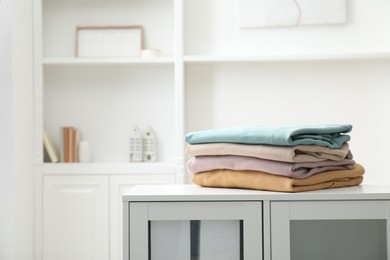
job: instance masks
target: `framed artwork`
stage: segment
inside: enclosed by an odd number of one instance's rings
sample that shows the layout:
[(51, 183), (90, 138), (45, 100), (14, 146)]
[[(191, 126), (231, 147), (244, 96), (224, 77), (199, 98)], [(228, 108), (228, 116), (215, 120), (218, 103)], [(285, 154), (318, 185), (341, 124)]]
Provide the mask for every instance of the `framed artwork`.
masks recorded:
[(346, 22), (346, 0), (240, 0), (240, 27), (243, 28), (266, 27), (289, 26), (324, 24), (340, 24)]
[(76, 30), (76, 57), (136, 57), (140, 56), (143, 45), (143, 27), (139, 25), (134, 26), (78, 26)]

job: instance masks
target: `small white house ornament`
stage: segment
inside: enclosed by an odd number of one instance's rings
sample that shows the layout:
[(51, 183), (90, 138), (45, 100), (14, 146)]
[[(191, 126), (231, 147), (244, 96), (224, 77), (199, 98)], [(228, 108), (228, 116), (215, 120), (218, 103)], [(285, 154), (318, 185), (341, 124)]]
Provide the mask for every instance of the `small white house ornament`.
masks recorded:
[(130, 138), (130, 161), (133, 162), (141, 162), (142, 160), (143, 154), (142, 149), (143, 151), (142, 137), (141, 133), (138, 127), (136, 126), (137, 125), (133, 126), (132, 132)]
[(152, 129), (149, 126), (144, 133), (143, 136), (143, 161), (147, 162), (151, 162), (156, 161), (156, 139)]
[(270, 27), (306, 25), (333, 24), (346, 23), (346, 0), (240, 0), (240, 28)]

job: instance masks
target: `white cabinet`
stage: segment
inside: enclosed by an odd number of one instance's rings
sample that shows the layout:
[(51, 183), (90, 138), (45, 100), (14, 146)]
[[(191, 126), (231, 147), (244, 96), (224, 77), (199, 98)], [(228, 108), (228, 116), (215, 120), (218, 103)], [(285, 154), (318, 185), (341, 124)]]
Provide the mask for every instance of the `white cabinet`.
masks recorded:
[(56, 175), (45, 175), (42, 179), (42, 204), (38, 209), (42, 210), (42, 215), (38, 217), (37, 233), (42, 233), (41, 237), (36, 236), (38, 240), (42, 239), (42, 242), (36, 241), (37, 245), (41, 244), (42, 252), (37, 249), (36, 258), (45, 260), (78, 259), (122, 259), (123, 245), (122, 240), (123, 220), (121, 196), (136, 184), (169, 184), (175, 181), (171, 174), (143, 174), (134, 175), (74, 175), (70, 176)]
[(43, 185), (43, 254), (42, 259), (47, 260), (64, 260), (68, 259), (81, 260), (98, 260), (108, 259), (109, 250), (108, 245), (108, 220), (109, 216), (108, 205), (108, 182), (106, 176), (46, 176)]
[[(36, 258), (44, 260), (79, 259), (122, 259), (123, 245), (122, 241), (123, 219), (121, 198), (130, 188), (137, 184), (169, 184), (175, 181), (171, 174), (149, 174), (127, 175), (118, 175), (46, 175), (41, 179), (42, 184), (37, 183), (42, 189), (42, 204), (37, 209), (37, 215), (36, 236), (37, 242)], [(42, 213), (39, 215), (40, 209)], [(41, 252), (38, 248), (42, 248)]]
[[(209, 259), (207, 255), (190, 253), (202, 252), (202, 246), (207, 245), (213, 248), (236, 248), (234, 241), (241, 241), (244, 254), (235, 254), (230, 258), (210, 258), (213, 259), (228, 259), (243, 260), (262, 259), (266, 260), (355, 259), (386, 260), (390, 259), (390, 246), (388, 242), (390, 238), (390, 186), (372, 186), (368, 185), (298, 193), (282, 193), (237, 189), (207, 188), (190, 185), (161, 185), (157, 187), (141, 185), (129, 190), (123, 197), (124, 229), (124, 260), (171, 259)], [(224, 224), (222, 220), (241, 220), (244, 224), (241, 230), (234, 229), (234, 223)], [(212, 223), (208, 220), (219, 220)]]

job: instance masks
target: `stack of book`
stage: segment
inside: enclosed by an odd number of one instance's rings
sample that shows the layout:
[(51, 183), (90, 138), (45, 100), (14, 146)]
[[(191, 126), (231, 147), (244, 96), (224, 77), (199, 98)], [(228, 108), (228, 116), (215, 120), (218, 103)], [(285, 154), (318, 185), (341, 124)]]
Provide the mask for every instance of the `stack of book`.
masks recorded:
[(48, 132), (46, 131), (44, 132), (43, 137), (44, 150), (46, 157), (45, 162), (51, 162), (55, 163), (58, 162), (62, 162), (69, 163), (78, 161), (78, 145), (80, 137), (80, 130), (74, 127), (70, 126), (68, 127), (62, 127), (60, 130), (61, 139), (60, 137), (60, 149), (57, 149)]

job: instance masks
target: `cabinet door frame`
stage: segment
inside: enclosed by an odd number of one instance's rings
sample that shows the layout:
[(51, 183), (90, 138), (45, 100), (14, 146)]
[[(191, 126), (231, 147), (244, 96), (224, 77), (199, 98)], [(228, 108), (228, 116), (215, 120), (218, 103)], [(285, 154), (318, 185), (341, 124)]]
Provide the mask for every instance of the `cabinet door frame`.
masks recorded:
[[(271, 202), (271, 248), (272, 260), (291, 260), (290, 253), (290, 221), (293, 220), (376, 220), (386, 220), (386, 224), (387, 228), (386, 233), (387, 238), (390, 239), (390, 201), (380, 200), (376, 201), (304, 201), (286, 202), (282, 201), (278, 202)], [(387, 258), (390, 259), (390, 248), (388, 245), (387, 250)]]
[(122, 195), (128, 190), (135, 186), (133, 185), (146, 184), (151, 184), (155, 185), (175, 183), (174, 175), (163, 175), (159, 174), (153, 175), (136, 175), (115, 175), (109, 176), (109, 222), (109, 232), (110, 244), (109, 242), (110, 259), (123, 259), (123, 245), (122, 241), (123, 237), (122, 234), (124, 219), (127, 219), (122, 214), (122, 203), (121, 201)]
[(124, 219), (128, 219), (129, 222), (124, 224), (124, 233), (128, 232), (128, 239), (124, 238), (124, 255), (130, 257), (123, 259), (149, 260), (149, 221), (168, 220), (243, 220), (243, 251), (245, 259), (261, 259), (263, 252), (262, 201), (246, 202), (239, 201), (233, 202), (218, 202), (210, 201), (208, 202), (136, 202), (124, 203)]
[[(62, 259), (65, 257), (60, 253), (67, 250), (74, 253), (73, 257), (78, 254), (77, 260), (84, 255), (90, 256), (83, 259), (94, 259), (98, 260), (108, 259), (109, 255), (108, 238), (109, 231), (108, 222), (108, 177), (91, 175), (89, 176), (54, 176), (44, 176), (42, 191), (42, 216), (43, 220), (41, 229), (42, 241), (42, 252), (41, 259), (48, 260)], [(78, 250), (69, 245), (65, 246), (71, 240), (74, 246), (76, 244), (82, 245), (83, 252), (78, 252)], [(81, 237), (85, 238), (88, 233), (93, 239), (86, 241), (79, 238)], [(86, 211), (93, 219), (88, 219), (83, 215)], [(72, 216), (77, 219), (76, 224), (67, 217)], [(83, 224), (88, 222), (92, 223), (83, 230)], [(83, 208), (83, 212), (78, 211), (86, 203), (90, 203)], [(65, 230), (65, 233), (57, 233), (57, 229)], [(75, 232), (75, 225), (82, 228)], [(72, 227), (69, 231), (66, 228), (67, 226)], [(77, 232), (81, 236), (74, 236)]]

